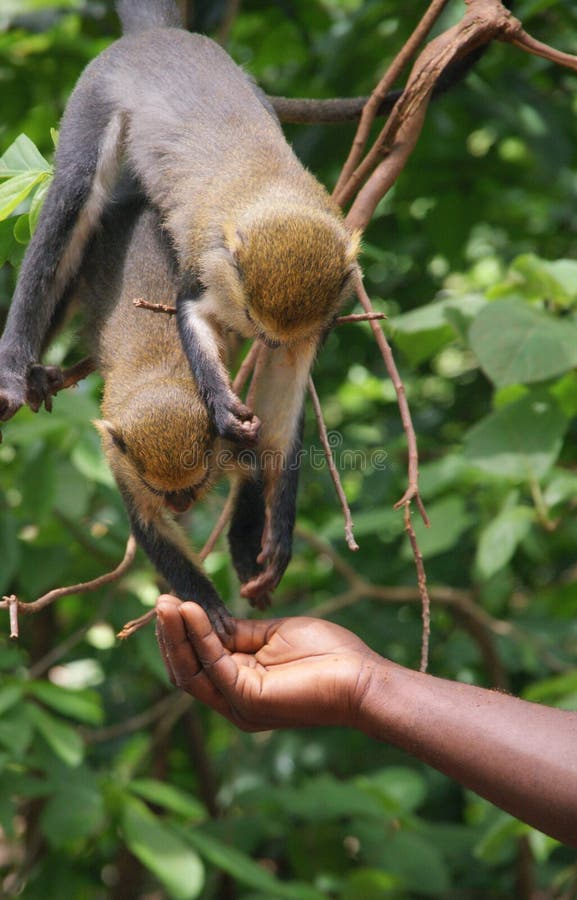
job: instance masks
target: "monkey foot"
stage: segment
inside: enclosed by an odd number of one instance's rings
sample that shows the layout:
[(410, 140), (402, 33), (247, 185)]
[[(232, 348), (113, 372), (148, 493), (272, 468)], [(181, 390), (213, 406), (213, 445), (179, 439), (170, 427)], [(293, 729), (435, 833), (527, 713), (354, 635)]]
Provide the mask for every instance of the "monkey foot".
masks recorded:
[(48, 412), (52, 412), (52, 398), (64, 385), (64, 381), (62, 370), (56, 366), (44, 366), (39, 364), (35, 364), (29, 369), (26, 396), (26, 401), (30, 408), (35, 412), (39, 410), (43, 404)]

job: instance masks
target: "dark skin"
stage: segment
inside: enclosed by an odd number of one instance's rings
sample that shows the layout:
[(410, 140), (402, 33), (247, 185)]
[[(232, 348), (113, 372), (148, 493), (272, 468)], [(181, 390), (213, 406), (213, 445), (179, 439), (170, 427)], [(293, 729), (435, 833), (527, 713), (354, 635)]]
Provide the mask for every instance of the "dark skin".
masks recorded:
[(320, 725), (353, 727), (378, 740), (388, 742), (412, 754), (527, 823), (573, 848), (577, 848), (577, 714), (527, 702), (503, 693), (449, 681), (403, 668), (381, 657), (348, 630), (327, 621), (302, 617), (269, 620), (233, 620), (233, 632), (221, 641), (201, 606), (164, 595), (158, 602), (157, 635), (164, 662), (173, 684), (205, 703), (245, 731)]

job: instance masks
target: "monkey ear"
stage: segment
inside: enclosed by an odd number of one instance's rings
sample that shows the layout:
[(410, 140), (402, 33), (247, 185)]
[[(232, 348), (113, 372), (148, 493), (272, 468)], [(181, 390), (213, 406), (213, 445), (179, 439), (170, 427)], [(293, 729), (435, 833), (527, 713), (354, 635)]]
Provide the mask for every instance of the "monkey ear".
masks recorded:
[(127, 445), (118, 427), (108, 420), (95, 420), (94, 425), (102, 435), (108, 434), (112, 440), (114, 445), (124, 454), (127, 452)]

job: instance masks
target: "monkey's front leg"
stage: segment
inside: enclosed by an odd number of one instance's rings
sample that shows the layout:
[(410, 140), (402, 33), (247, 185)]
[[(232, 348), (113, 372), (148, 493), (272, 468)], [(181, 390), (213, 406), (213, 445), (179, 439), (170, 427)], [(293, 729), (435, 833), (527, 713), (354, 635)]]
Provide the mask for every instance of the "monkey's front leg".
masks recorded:
[[(0, 346), (0, 420), (9, 419), (27, 400), (28, 380), (31, 367), (37, 364), (53, 324), (55, 315), (66, 299), (66, 290), (80, 263), (85, 246), (99, 220), (118, 168), (123, 122), (119, 116), (110, 117), (108, 110), (89, 100), (79, 91), (77, 98), (70, 102), (63, 120), (56, 160), (56, 173), (41, 211), (37, 227), (25, 254)], [(43, 401), (49, 404), (53, 392), (50, 378), (36, 378), (31, 406), (37, 409)]]
[(177, 524), (166, 516), (159, 510), (154, 519), (143, 521), (136, 507), (136, 499), (119, 480), (119, 486), (129, 514), (133, 533), (137, 541), (159, 572), (166, 580), (176, 595), (183, 601), (194, 601), (204, 608), (221, 638), (232, 630), (231, 616), (223, 603), (214, 587), (193, 559), (183, 534)]
[(177, 300), (177, 319), (181, 341), (202, 398), (208, 409), (220, 437), (231, 441), (249, 446), (256, 445), (259, 435), (260, 421), (232, 390), (227, 372), (222, 362), (222, 349), (219, 344), (219, 337), (216, 330), (201, 309), (201, 301), (198, 294), (182, 293)]

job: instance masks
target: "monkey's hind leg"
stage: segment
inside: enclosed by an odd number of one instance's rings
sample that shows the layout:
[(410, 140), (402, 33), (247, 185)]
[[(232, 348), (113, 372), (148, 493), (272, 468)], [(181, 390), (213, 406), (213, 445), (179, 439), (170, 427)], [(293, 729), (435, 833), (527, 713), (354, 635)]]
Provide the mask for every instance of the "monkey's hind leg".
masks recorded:
[[(237, 487), (234, 509), (228, 534), (228, 538), (232, 561), (241, 584), (249, 583), (263, 573), (263, 566), (257, 560), (262, 551), (262, 540), (266, 522), (264, 482), (261, 477), (256, 479), (242, 479)], [(261, 609), (268, 607), (271, 601), (269, 594), (265, 592), (251, 599), (251, 604)]]
[[(0, 342), (0, 420), (8, 420), (27, 400), (27, 376), (30, 366), (38, 362), (58, 307), (64, 302), (66, 289), (78, 269), (87, 242), (97, 225), (118, 173), (123, 125), (120, 115), (110, 118), (96, 102), (90, 104), (89, 98), (77, 97), (65, 114), (56, 161), (56, 173), (42, 209), (37, 227), (25, 255), (3, 336)], [(36, 380), (33, 407), (37, 408), (51, 396), (50, 378)]]

